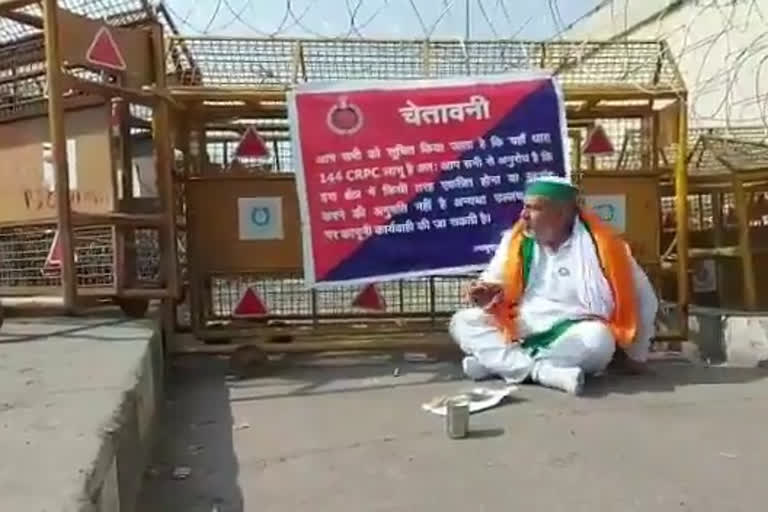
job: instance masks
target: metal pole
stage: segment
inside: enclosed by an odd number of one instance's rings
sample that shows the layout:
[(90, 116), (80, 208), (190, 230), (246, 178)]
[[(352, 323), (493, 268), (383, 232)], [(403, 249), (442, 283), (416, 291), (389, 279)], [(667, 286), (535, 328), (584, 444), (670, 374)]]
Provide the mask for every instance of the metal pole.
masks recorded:
[(465, 0), (465, 38), (464, 36), (465, 41), (469, 41), (471, 31), (470, 12), (470, 0)]
[(61, 267), (64, 305), (67, 312), (73, 313), (77, 299), (76, 272), (75, 266), (69, 188), (69, 180), (64, 115), (61, 61), (59, 45), (57, 0), (42, 0), (44, 20), (44, 36), (47, 72), (49, 132), (55, 173), (55, 189), (58, 229), (58, 239), (61, 250)]
[(755, 273), (750, 237), (748, 201), (743, 184), (735, 172), (731, 169), (735, 208), (738, 221), (739, 245), (739, 254), (742, 261), (742, 271), (745, 306), (747, 310), (755, 310), (757, 306), (757, 295)]
[(678, 153), (675, 168), (675, 202), (677, 233), (678, 275), (678, 302), (681, 318), (681, 329), (683, 336), (687, 335), (688, 322), (689, 288), (689, 236), (688, 213), (688, 185), (687, 162), (688, 152), (687, 105), (686, 99), (681, 99), (679, 105), (678, 146)]
[[(171, 133), (170, 107), (167, 101), (160, 99), (153, 108), (153, 140), (155, 152), (155, 163), (157, 186), (164, 221), (159, 233), (159, 239), (161, 250), (161, 278), (164, 282), (168, 296), (162, 301), (163, 330), (168, 341), (175, 330), (176, 324), (176, 300), (179, 295), (179, 283), (176, 230), (176, 210), (174, 189), (172, 160), (174, 156), (174, 150), (171, 140)], [(152, 41), (152, 57), (154, 61), (155, 86), (158, 91), (167, 92), (164, 42), (162, 28), (154, 28), (151, 35)]]
[[(170, 108), (167, 102), (160, 99), (153, 108), (153, 140), (155, 152), (155, 163), (158, 194), (164, 219), (164, 225), (160, 232), (161, 256), (161, 266), (169, 296), (176, 299), (179, 289), (178, 280), (176, 234), (176, 207), (175, 203), (172, 162), (174, 154), (171, 138)], [(163, 39), (159, 28), (152, 31), (153, 55), (155, 70), (155, 85), (158, 90), (164, 90), (166, 86)]]

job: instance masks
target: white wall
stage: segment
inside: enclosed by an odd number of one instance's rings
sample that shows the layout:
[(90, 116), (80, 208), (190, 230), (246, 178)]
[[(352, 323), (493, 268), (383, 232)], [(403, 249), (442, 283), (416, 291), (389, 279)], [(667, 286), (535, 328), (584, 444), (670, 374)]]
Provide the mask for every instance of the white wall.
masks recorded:
[[(663, 18), (636, 29), (628, 37), (632, 39), (664, 39), (668, 42), (689, 90), (691, 125), (701, 127), (731, 125), (768, 125), (768, 6), (767, 0), (688, 0), (683, 6), (670, 12)], [(563, 36), (568, 39), (603, 39), (617, 34), (678, 2), (667, 0), (614, 0), (600, 11), (580, 22)]]
[(133, 197), (157, 197), (156, 177), (152, 139), (137, 141), (132, 142), (133, 164)]

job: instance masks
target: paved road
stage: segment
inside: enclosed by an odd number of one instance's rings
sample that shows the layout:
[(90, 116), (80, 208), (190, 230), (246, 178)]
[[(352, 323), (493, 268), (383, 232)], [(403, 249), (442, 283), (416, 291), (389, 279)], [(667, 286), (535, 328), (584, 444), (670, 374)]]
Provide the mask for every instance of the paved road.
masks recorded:
[[(518, 400), (472, 418), (473, 438), (462, 441), (446, 440), (440, 419), (418, 409), (421, 403), (437, 395), (461, 389), (467, 384), (454, 380), (456, 369), (448, 364), (400, 366), (399, 376), (393, 376), (393, 363), (386, 361), (293, 368), (254, 380), (227, 381), (225, 362), (216, 359), (190, 358), (177, 362), (161, 443), (146, 483), (141, 511), (211, 512), (215, 503), (219, 512), (388, 511), (546, 510), (551, 511), (752, 511), (765, 509), (764, 479), (768, 449), (765, 439), (768, 420), (768, 373), (762, 370), (699, 368), (680, 363), (656, 363), (656, 376), (629, 378), (607, 377), (588, 386), (588, 397), (576, 398), (534, 387), (523, 387)], [(189, 466), (192, 475), (179, 481), (170, 476), (174, 466)]]

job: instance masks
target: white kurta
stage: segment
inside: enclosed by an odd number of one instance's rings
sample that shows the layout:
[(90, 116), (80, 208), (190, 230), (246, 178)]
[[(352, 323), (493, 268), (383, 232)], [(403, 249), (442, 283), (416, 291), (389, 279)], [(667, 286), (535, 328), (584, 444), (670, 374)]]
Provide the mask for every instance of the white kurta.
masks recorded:
[[(610, 363), (615, 349), (615, 339), (604, 322), (599, 320), (586, 320), (572, 326), (547, 348), (532, 356), (529, 351), (518, 346), (508, 344), (494, 322), (492, 315), (480, 308), (468, 308), (455, 314), (450, 323), (451, 334), (465, 353), (474, 357), (481, 368), (513, 382), (519, 382), (529, 377), (536, 379), (536, 362), (545, 362), (550, 366), (579, 368), (588, 373), (599, 373)], [(595, 317), (608, 320), (614, 304), (596, 300), (583, 292), (585, 279), (595, 283), (593, 287), (609, 295), (609, 285), (601, 270), (596, 269), (597, 253), (593, 243), (584, 243), (585, 226), (577, 220), (571, 237), (555, 251), (539, 244), (535, 244), (528, 282), (520, 305), (519, 328), (522, 336), (543, 332), (562, 320), (576, 320)], [(629, 357), (637, 361), (645, 361), (655, 329), (655, 320), (658, 304), (654, 291), (646, 275), (631, 255), (639, 309), (638, 330), (634, 343), (625, 351)], [(479, 278), (484, 282), (502, 284), (503, 274), (511, 233), (507, 231), (487, 268)], [(586, 257), (582, 253), (592, 251)]]

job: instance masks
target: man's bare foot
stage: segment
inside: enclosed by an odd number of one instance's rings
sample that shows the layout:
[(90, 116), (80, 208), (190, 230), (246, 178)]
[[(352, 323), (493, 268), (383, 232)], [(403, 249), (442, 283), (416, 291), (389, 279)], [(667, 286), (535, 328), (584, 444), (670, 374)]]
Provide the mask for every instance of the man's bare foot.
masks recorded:
[(643, 375), (652, 373), (652, 371), (647, 363), (634, 360), (630, 358), (622, 351), (617, 351), (609, 367), (613, 372), (628, 375)]

